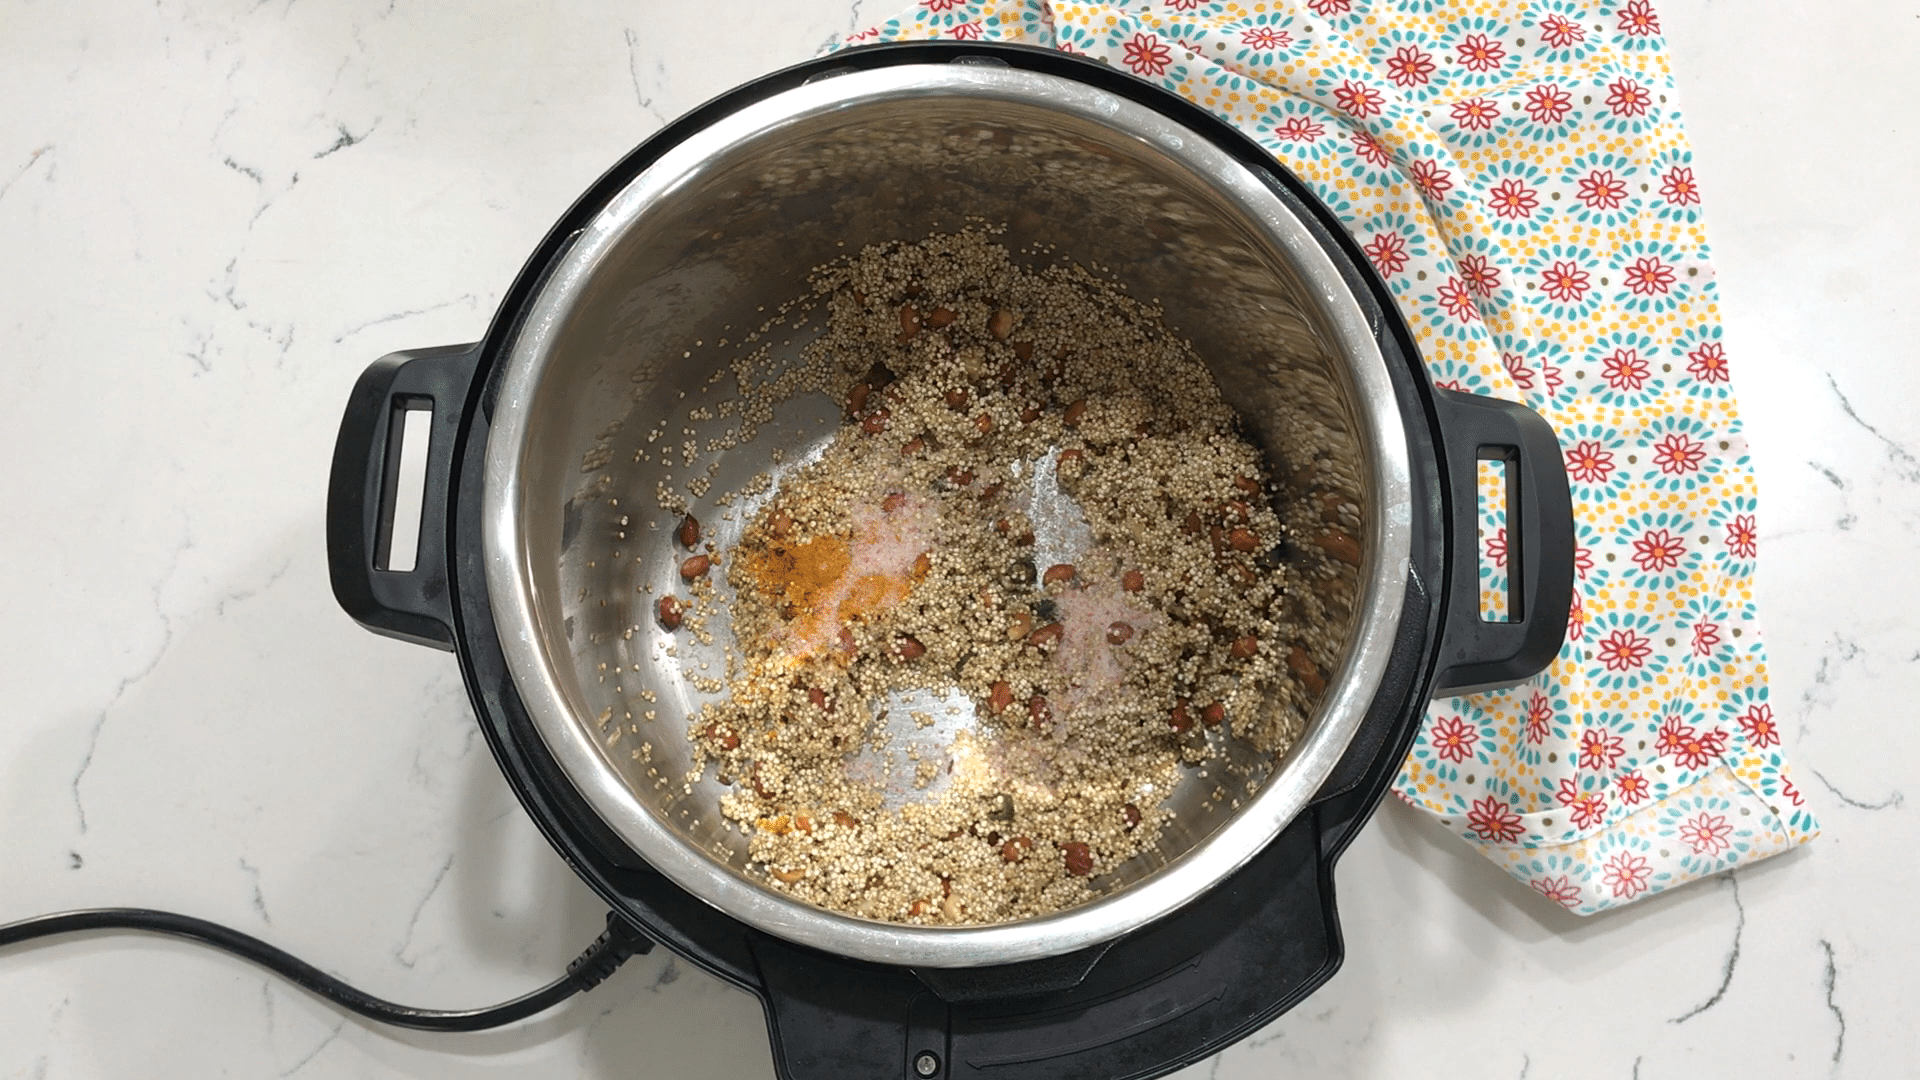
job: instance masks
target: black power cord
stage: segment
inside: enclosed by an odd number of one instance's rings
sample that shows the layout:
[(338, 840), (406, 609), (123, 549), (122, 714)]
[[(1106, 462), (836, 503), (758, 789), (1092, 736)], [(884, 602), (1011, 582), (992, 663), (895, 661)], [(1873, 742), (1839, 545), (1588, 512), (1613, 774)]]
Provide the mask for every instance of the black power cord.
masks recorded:
[(171, 935), (215, 947), (269, 969), (321, 997), (362, 1016), (386, 1024), (428, 1031), (469, 1032), (502, 1026), (532, 1016), (600, 983), (629, 958), (650, 953), (654, 944), (630, 924), (609, 912), (606, 930), (568, 966), (566, 974), (543, 988), (495, 1006), (465, 1010), (429, 1010), (395, 1004), (362, 992), (282, 950), (249, 935), (209, 921), (169, 912), (135, 908), (104, 908), (43, 915), (0, 926), (0, 948), (48, 936), (99, 930), (129, 930)]

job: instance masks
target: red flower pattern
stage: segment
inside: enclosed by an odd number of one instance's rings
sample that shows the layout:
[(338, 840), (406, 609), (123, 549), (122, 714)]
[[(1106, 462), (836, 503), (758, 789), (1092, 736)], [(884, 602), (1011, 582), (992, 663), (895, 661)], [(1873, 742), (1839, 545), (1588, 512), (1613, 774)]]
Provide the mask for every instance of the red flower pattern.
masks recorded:
[(1461, 279), (1472, 292), (1483, 297), (1490, 297), (1501, 285), (1500, 273), (1488, 257), (1479, 255), (1464, 255), (1458, 261)]
[[(1518, 353), (1506, 352), (1501, 355), (1502, 364), (1516, 385), (1522, 389), (1532, 389), (1534, 385), (1534, 374), (1526, 365), (1525, 359)], [(1497, 288), (1498, 280), (1496, 269), (1494, 283)], [(1473, 284), (1474, 279), (1469, 278), (1469, 283)], [(1463, 259), (1463, 274), (1466, 272)]]
[(1663, 529), (1651, 529), (1634, 541), (1632, 560), (1644, 573), (1658, 573), (1673, 569), (1686, 553), (1687, 549), (1683, 538)]
[[(1505, 246), (1514, 266), (1533, 265), (1517, 279), (1506, 278), (1499, 256), (1452, 253), (1454, 273), (1436, 272), (1433, 258), (1420, 259), (1435, 292), (1428, 302), (1457, 320), (1480, 320), (1483, 298), (1511, 299), (1499, 307), (1514, 318), (1494, 340), (1525, 333), (1530, 320), (1569, 324), (1568, 333), (1606, 334), (1613, 329), (1611, 310), (1591, 315), (1596, 301), (1634, 310), (1633, 297), (1640, 298), (1654, 325), (1633, 327), (1649, 336), (1609, 342), (1574, 365), (1584, 379), (1565, 378), (1552, 352), (1535, 353), (1512, 345), (1498, 354), (1511, 386), (1532, 394), (1544, 385), (1547, 395), (1584, 404), (1584, 394), (1639, 390), (1642, 406), (1657, 388), (1676, 392), (1681, 388), (1654, 380), (1652, 340), (1668, 341), (1681, 334), (1680, 347), (1656, 358), (1684, 371), (1704, 408), (1716, 407), (1705, 387), (1729, 384), (1729, 365), (1722, 345), (1711, 337), (1717, 322), (1710, 312), (1694, 325), (1661, 300), (1684, 288), (1677, 270), (1684, 265), (1694, 276), (1683, 285), (1696, 288), (1707, 273), (1696, 240), (1664, 235), (1680, 208), (1698, 206), (1701, 199), (1695, 169), (1670, 157), (1653, 166), (1596, 165), (1592, 157), (1568, 172), (1560, 172), (1575, 155), (1608, 150), (1631, 156), (1676, 144), (1662, 140), (1676, 120), (1658, 100), (1666, 88), (1632, 66), (1615, 65), (1614, 46), (1642, 50), (1637, 56), (1659, 60), (1639, 41), (1662, 32), (1651, 0), (1613, 0), (1584, 16), (1534, 12), (1513, 28), (1536, 41), (1517, 49), (1503, 31), (1480, 32), (1472, 26), (1442, 29), (1456, 16), (1442, 14), (1424, 38), (1399, 36), (1377, 47), (1381, 36), (1412, 25), (1398, 18), (1387, 25), (1361, 27), (1351, 0), (1308, 0), (1304, 7), (1333, 23), (1333, 32), (1365, 37), (1360, 48), (1380, 48), (1377, 73), (1333, 75), (1323, 99), (1380, 130), (1389, 105), (1401, 101), (1389, 87), (1422, 94), (1444, 76), (1476, 71), (1483, 87), (1405, 109), (1407, 121), (1425, 107), (1433, 113), (1427, 121), (1465, 146), (1481, 133), (1511, 130), (1514, 137), (1534, 140), (1540, 153), (1526, 157), (1557, 179), (1541, 185), (1530, 172), (1491, 177), (1487, 185), (1470, 184), (1434, 153), (1391, 150), (1373, 133), (1353, 137), (1352, 152), (1334, 156), (1358, 168), (1359, 178), (1336, 175), (1343, 192), (1357, 185), (1377, 189), (1353, 196), (1360, 220), (1378, 211), (1373, 204), (1391, 199), (1392, 183), (1368, 182), (1367, 167), (1390, 170), (1398, 164), (1435, 212), (1460, 209), (1474, 196), (1485, 198), (1485, 220), (1531, 224), (1554, 210), (1611, 214), (1610, 226), (1637, 212), (1642, 226), (1658, 223), (1659, 232), (1622, 232), (1626, 240), (1645, 239), (1612, 264), (1587, 255), (1539, 251), (1544, 243), (1582, 244), (1599, 249), (1603, 238), (1552, 233), (1540, 239), (1509, 233)], [(1558, 789), (1550, 819), (1585, 830), (1604, 829), (1611, 808), (1638, 809), (1694, 781), (1684, 771), (1713, 766), (1726, 750), (1730, 730), (1744, 748), (1778, 747), (1781, 738), (1773, 711), (1762, 702), (1747, 702), (1723, 713), (1654, 715), (1660, 737), (1635, 744), (1642, 736), (1601, 723), (1578, 723), (1590, 708), (1627, 708), (1588, 702), (1585, 689), (1548, 677), (1543, 692), (1529, 692), (1520, 715), (1497, 724), (1475, 709), (1431, 725), (1423, 741), (1436, 761), (1471, 762), (1477, 755), (1517, 752), (1510, 745), (1493, 743), (1492, 726), (1505, 728), (1498, 739), (1508, 739), (1516, 720), (1527, 745), (1524, 759), (1537, 767), (1549, 748), (1558, 749), (1569, 771), (1576, 765), (1582, 771), (1566, 784), (1522, 768), (1519, 780), (1489, 767), (1484, 788), (1463, 794), (1467, 835), (1487, 844), (1525, 843), (1540, 821), (1526, 813), (1540, 795), (1523, 790), (1531, 784)], [(1621, 590), (1646, 590), (1633, 574), (1671, 573), (1714, 541), (1702, 542), (1698, 526), (1675, 527), (1669, 520), (1665, 529), (1637, 529), (1606, 549), (1632, 559), (1625, 578), (1610, 590), (1602, 621), (1588, 622), (1583, 602), (1593, 594), (1572, 597), (1567, 633), (1576, 653), (1561, 663), (1618, 673), (1642, 672), (1653, 662), (1676, 663), (1654, 639), (1679, 637), (1683, 627), (1691, 640), (1676, 642), (1697, 657), (1735, 659), (1726, 626), (1745, 626), (1739, 614), (1695, 614), (1653, 631), (1651, 624), (1617, 621)], [(1601, 853), (1587, 855), (1584, 866), (1556, 858), (1517, 875), (1544, 897), (1583, 911), (1638, 897), (1699, 871), (1678, 868), (1655, 848), (1724, 859), (1733, 857), (1733, 840), (1742, 835), (1736, 810), (1720, 808), (1662, 817), (1654, 844), (1610, 837)], [(1626, 454), (1639, 453), (1641, 465), (1630, 471), (1633, 484), (1653, 487), (1659, 476), (1684, 478), (1701, 473), (1710, 454), (1701, 429), (1659, 430), (1636, 447), (1632, 431), (1571, 440), (1565, 456), (1569, 476), (1584, 484), (1619, 485)], [(1172, 31), (1137, 24), (1112, 34), (1107, 51), (1128, 70), (1150, 77), (1177, 77), (1181, 47), (1193, 49)], [(1382, 276), (1401, 283), (1413, 275), (1413, 249), (1424, 242), (1437, 258), (1423, 218), (1413, 229), (1364, 235), (1366, 253)], [(1312, 116), (1271, 117), (1271, 137), (1294, 148), (1322, 149), (1353, 128)], [(978, 18), (979, 5), (962, 0), (922, 0), (922, 12), (941, 13), (942, 19), (925, 19), (924, 33), (970, 40), (988, 36), (986, 23), (957, 21)], [(1721, 524), (1723, 551), (1751, 558), (1757, 546), (1753, 515), (1722, 496), (1717, 509), (1693, 508)], [(1217, 29), (1236, 36), (1243, 50), (1303, 49), (1299, 35), (1246, 21), (1220, 23)], [(1803, 798), (1781, 771), (1774, 771), (1769, 790), (1782, 808)], [(1596, 552), (1577, 544), (1574, 564), (1588, 585), (1596, 573)], [(1508, 78), (1520, 68), (1520, 55), (1563, 66), (1544, 68), (1557, 74)], [(1504, 535), (1488, 529), (1487, 554), (1498, 565), (1508, 564)], [(1171, 0), (1156, 6), (1163, 11), (1190, 12), (1217, 7), (1194, 0)], [(1604, 41), (1607, 50), (1589, 57), (1547, 53)], [(1652, 691), (1681, 702), (1696, 696), (1669, 685)], [(887, 36), (875, 28), (852, 39), (861, 42)], [(1583, 81), (1604, 64), (1612, 68), (1596, 82)], [(1571, 698), (1555, 706), (1553, 696), (1562, 685)], [(1642, 181), (1649, 181), (1659, 196), (1640, 195)], [(1463, 376), (1457, 370), (1440, 382), (1458, 384)], [(1611, 116), (1613, 136), (1598, 134)], [(1450, 207), (1443, 205), (1456, 191), (1464, 197)], [(1622, 117), (1635, 129), (1620, 135)], [(1575, 341), (1569, 334), (1555, 334), (1553, 341)], [(1651, 759), (1667, 765), (1656, 776)], [(1728, 465), (1736, 475), (1744, 475), (1744, 466)]]
[(1730, 839), (1733, 829), (1724, 816), (1711, 814), (1703, 812), (1683, 822), (1678, 831), (1681, 838), (1688, 844), (1695, 855), (1719, 855), (1730, 847)]
[(1354, 80), (1343, 80), (1334, 91), (1334, 98), (1341, 109), (1357, 118), (1365, 118), (1380, 114), (1385, 100), (1383, 93), (1376, 88)]
[(1645, 388), (1650, 377), (1650, 363), (1631, 347), (1620, 347), (1602, 360), (1602, 379), (1616, 391), (1636, 391)]
[(1615, 781), (1615, 788), (1622, 804), (1630, 806), (1639, 804), (1651, 795), (1651, 784), (1639, 769), (1618, 776)]
[(1292, 36), (1286, 31), (1263, 26), (1249, 28), (1243, 31), (1241, 37), (1242, 44), (1258, 50), (1272, 50), (1286, 48), (1292, 43)]
[(1596, 771), (1615, 769), (1625, 752), (1623, 738), (1602, 727), (1589, 727), (1583, 733), (1579, 746), (1577, 761), (1580, 768)]
[(1754, 515), (1741, 514), (1734, 517), (1726, 526), (1726, 545), (1732, 553), (1741, 558), (1754, 558), (1757, 553), (1757, 531)]
[(1454, 185), (1451, 174), (1429, 159), (1420, 159), (1413, 162), (1408, 169), (1414, 182), (1426, 197), (1436, 202), (1442, 201)]
[(1576, 828), (1587, 829), (1604, 818), (1607, 805), (1604, 795), (1598, 792), (1580, 790), (1573, 778), (1562, 778), (1559, 782), (1555, 800), (1570, 809), (1572, 821)]
[(1290, 117), (1274, 129), (1274, 134), (1279, 138), (1290, 141), (1311, 143), (1319, 139), (1325, 132), (1325, 126), (1306, 117)]
[(1559, 15), (1548, 15), (1539, 22), (1541, 40), (1550, 47), (1557, 49), (1568, 48), (1585, 40), (1586, 30), (1579, 23)]
[(1630, 899), (1647, 890), (1651, 875), (1651, 866), (1645, 858), (1628, 852), (1618, 852), (1604, 863), (1603, 880), (1615, 898)]
[(1525, 726), (1526, 738), (1529, 743), (1538, 745), (1550, 735), (1553, 712), (1551, 701), (1544, 694), (1534, 693), (1528, 701)]
[(1357, 154), (1363, 159), (1377, 167), (1386, 167), (1392, 163), (1391, 153), (1384, 144), (1368, 132), (1356, 131), (1350, 136)]
[(1401, 46), (1385, 61), (1389, 78), (1396, 86), (1409, 87), (1427, 84), (1436, 67), (1431, 55), (1414, 46)]
[(1378, 233), (1362, 249), (1383, 278), (1389, 278), (1405, 269), (1410, 257), (1406, 240), (1399, 233)]
[(1780, 745), (1779, 729), (1770, 705), (1761, 701), (1751, 706), (1739, 717), (1737, 722), (1751, 743), (1758, 748), (1772, 747)]
[[(1579, 482), (1589, 484), (1605, 484), (1615, 468), (1614, 454), (1599, 441), (1592, 438), (1576, 442), (1563, 456), (1569, 476)], [(1591, 567), (1591, 553), (1588, 551), (1588, 566)]]
[(1676, 166), (1663, 174), (1660, 192), (1663, 199), (1675, 205), (1694, 205), (1700, 202), (1698, 188), (1691, 168)]
[(1661, 29), (1659, 20), (1648, 0), (1629, 0), (1618, 13), (1617, 28), (1622, 34), (1643, 37), (1658, 34)]
[(1169, 68), (1171, 60), (1171, 48), (1152, 33), (1140, 32), (1134, 34), (1123, 46), (1123, 63), (1137, 75), (1164, 75)]
[(1729, 373), (1723, 346), (1715, 342), (1706, 342), (1687, 353), (1689, 376), (1703, 383), (1722, 383), (1728, 381)]
[(1651, 640), (1635, 633), (1629, 629), (1622, 628), (1614, 631), (1601, 641), (1596, 648), (1596, 654), (1608, 671), (1625, 672), (1643, 667), (1652, 653)]
[(1669, 292), (1676, 278), (1674, 268), (1657, 257), (1649, 255), (1641, 257), (1626, 267), (1623, 277), (1635, 295), (1663, 295)]
[(1522, 106), (1529, 116), (1536, 124), (1548, 126), (1560, 123), (1572, 111), (1572, 97), (1570, 91), (1554, 83), (1541, 83), (1528, 90)]
[(1455, 122), (1465, 131), (1479, 131), (1490, 130), (1494, 121), (1499, 117), (1499, 105), (1491, 99), (1478, 97), (1456, 103), (1450, 107), (1450, 114)]
[(1468, 34), (1455, 49), (1459, 63), (1470, 71), (1485, 72), (1499, 68), (1506, 57), (1505, 47), (1486, 34)]
[(1647, 113), (1652, 102), (1652, 93), (1648, 88), (1629, 78), (1623, 77), (1608, 85), (1609, 94), (1606, 103), (1610, 111), (1621, 117), (1637, 117)]
[(1460, 322), (1474, 322), (1480, 320), (1480, 314), (1474, 303), (1470, 288), (1457, 277), (1450, 277), (1439, 285), (1437, 295), (1438, 302), (1447, 313)]
[(1511, 220), (1531, 217), (1539, 202), (1537, 190), (1528, 187), (1516, 178), (1510, 178), (1494, 186), (1488, 193), (1489, 204), (1498, 216)]
[(1655, 750), (1658, 755), (1672, 758), (1682, 767), (1693, 769), (1705, 768), (1725, 752), (1728, 736), (1722, 728), (1712, 728), (1702, 732), (1696, 726), (1687, 724), (1676, 716), (1669, 716), (1662, 724), (1655, 740)]
[(1474, 801), (1467, 817), (1468, 826), (1482, 841), (1490, 843), (1511, 843), (1519, 839), (1524, 833), (1521, 816), (1509, 805), (1494, 797), (1489, 796)]
[(1495, 535), (1488, 539), (1485, 548), (1487, 556), (1495, 567), (1505, 568), (1508, 551), (1507, 531), (1504, 527), (1496, 530)]
[(1564, 383), (1561, 367), (1544, 361), (1541, 366), (1547, 390), (1550, 396), (1555, 394)]
[(1552, 300), (1564, 303), (1575, 303), (1580, 301), (1590, 288), (1590, 276), (1572, 260), (1554, 261), (1541, 276), (1542, 288)]
[(1628, 193), (1627, 183), (1610, 169), (1595, 169), (1579, 180), (1576, 197), (1591, 209), (1617, 210), (1626, 200)]
[(1439, 720), (1429, 731), (1428, 738), (1436, 753), (1442, 760), (1457, 763), (1473, 756), (1480, 734), (1477, 728), (1456, 717), (1449, 717)]
[(1719, 624), (1703, 620), (1693, 625), (1691, 650), (1695, 656), (1708, 657), (1722, 641)]
[(1707, 455), (1704, 442), (1693, 440), (1681, 433), (1675, 432), (1664, 437), (1655, 446), (1653, 460), (1663, 473), (1670, 475), (1682, 475), (1700, 470)]
[(1532, 888), (1548, 899), (1553, 901), (1568, 909), (1575, 908), (1581, 901), (1581, 890), (1567, 875), (1534, 879), (1529, 883)]

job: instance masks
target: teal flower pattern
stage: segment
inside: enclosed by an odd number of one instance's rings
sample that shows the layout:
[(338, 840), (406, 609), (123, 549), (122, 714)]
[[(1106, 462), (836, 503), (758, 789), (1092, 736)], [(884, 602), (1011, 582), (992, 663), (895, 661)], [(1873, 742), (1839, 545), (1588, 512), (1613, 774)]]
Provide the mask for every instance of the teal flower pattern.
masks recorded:
[[(848, 36), (842, 45), (920, 38), (1017, 41), (1075, 52), (1168, 89), (1238, 125), (1304, 183), (1349, 231), (1407, 320), (1435, 383), (1531, 403), (1555, 426), (1574, 497), (1576, 589), (1558, 661), (1522, 686), (1432, 703), (1395, 790), (1551, 903), (1587, 915), (1805, 843), (1818, 830), (1783, 756), (1783, 724), (1772, 708), (1753, 590), (1759, 514), (1701, 231), (1701, 186), (1678, 114), (1654, 0), (1297, 0), (1263, 7), (1206, 0), (1135, 0), (1067, 5), (1027, 0), (902, 0), (903, 14)], [(1504, 576), (1504, 519), (1490, 510), (1479, 530), (1490, 585)]]

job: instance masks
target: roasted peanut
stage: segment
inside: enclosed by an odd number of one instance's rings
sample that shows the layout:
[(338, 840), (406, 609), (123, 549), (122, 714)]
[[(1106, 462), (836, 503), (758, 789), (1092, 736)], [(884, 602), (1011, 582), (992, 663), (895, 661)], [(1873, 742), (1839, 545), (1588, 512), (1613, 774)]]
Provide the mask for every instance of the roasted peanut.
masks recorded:
[(1295, 645), (1289, 655), (1289, 668), (1300, 681), (1303, 687), (1311, 694), (1317, 697), (1325, 691), (1325, 684), (1316, 666), (1302, 646)]
[(679, 629), (683, 622), (684, 607), (678, 599), (672, 596), (662, 596), (658, 602), (657, 607), (657, 617), (661, 626), (670, 632)]
[(1348, 565), (1359, 566), (1361, 561), (1361, 551), (1358, 543), (1352, 536), (1337, 528), (1332, 528), (1321, 534), (1316, 540), (1317, 544), (1331, 557)]
[(1050, 704), (1045, 696), (1036, 694), (1029, 699), (1028, 706), (1029, 722), (1036, 729), (1045, 730), (1052, 719)]
[(1000, 715), (1011, 705), (1014, 699), (1010, 684), (1005, 681), (997, 681), (991, 686), (988, 702), (990, 712), (994, 715)]
[(1087, 843), (1074, 841), (1060, 845), (1065, 867), (1070, 875), (1081, 877), (1089, 876), (1093, 867), (1093, 858)]

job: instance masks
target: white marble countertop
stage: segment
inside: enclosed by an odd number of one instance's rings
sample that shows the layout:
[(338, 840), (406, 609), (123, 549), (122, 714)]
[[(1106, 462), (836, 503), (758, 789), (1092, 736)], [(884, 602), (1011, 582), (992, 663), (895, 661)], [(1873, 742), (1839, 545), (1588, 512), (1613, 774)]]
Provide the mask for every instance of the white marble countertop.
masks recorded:
[[(338, 413), (359, 370), (388, 350), (473, 339), (540, 234), (600, 171), (666, 120), (750, 76), (805, 57), (856, 19), (850, 0), (562, 0), (557, 3), (221, 0), (64, 4), (3, 0), (0, 24), (0, 597), (0, 921), (70, 907), (137, 904), (187, 911), (256, 933), (375, 993), (427, 1007), (489, 1004), (547, 981), (595, 934), (604, 910), (535, 834), (478, 738), (452, 658), (363, 633), (338, 610), (328, 588), (322, 532), (324, 488)], [(1907, 108), (1919, 93), (1920, 18), (1911, 3), (1669, 0), (1661, 5), (1704, 185), (1736, 375), (1762, 483), (1760, 593), (1789, 747), (1827, 834), (1809, 849), (1585, 922), (1563, 915), (1403, 806), (1387, 805), (1340, 865), (1347, 966), (1305, 1005), (1185, 1077), (1884, 1077), (1909, 1074), (1920, 1057), (1912, 821), (1902, 791), (1916, 781), (1920, 566), (1920, 371), (1913, 366), (1920, 134)], [(362, 1025), (247, 964), (181, 943), (117, 934), (0, 954), (0, 1077), (761, 1077), (771, 1065), (754, 999), (658, 951), (553, 1014), (494, 1034), (429, 1036)], [(722, 52), (703, 26), (735, 35)]]

